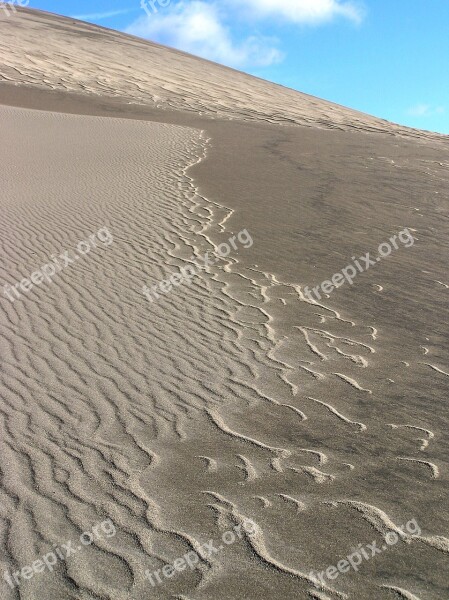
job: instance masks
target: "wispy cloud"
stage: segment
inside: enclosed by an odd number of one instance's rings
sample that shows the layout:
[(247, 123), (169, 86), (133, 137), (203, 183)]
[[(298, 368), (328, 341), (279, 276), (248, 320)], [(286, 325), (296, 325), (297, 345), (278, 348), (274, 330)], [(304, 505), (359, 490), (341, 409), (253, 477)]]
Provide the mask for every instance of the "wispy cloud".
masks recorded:
[(122, 9), (120, 10), (108, 11), (96, 13), (92, 13), (80, 15), (71, 15), (71, 18), (79, 20), (98, 20), (110, 18), (121, 15), (126, 14), (133, 12), (133, 9)]
[(446, 110), (444, 106), (434, 106), (427, 104), (421, 103), (423, 104), (418, 104), (408, 109), (407, 113), (411, 116), (418, 117), (428, 117), (445, 114)]
[(247, 31), (250, 23), (258, 22), (266, 30), (274, 23), (281, 24), (286, 22), (299, 25), (319, 26), (340, 17), (355, 23), (360, 23), (364, 16), (363, 5), (356, 0), (165, 0), (140, 0), (140, 4), (147, 14), (143, 15), (127, 28), (126, 32), (218, 62), (235, 67), (253, 67), (268, 66), (282, 61), (285, 55), (279, 48), (280, 42), (275, 38), (260, 34), (256, 29), (252, 35), (245, 37), (238, 37), (237, 33), (242, 31), (242, 23)]
[(126, 32), (139, 36), (212, 60), (234, 67), (255, 66), (265, 66), (281, 61), (283, 57), (282, 53), (273, 45), (276, 40), (260, 35), (253, 35), (238, 41), (234, 39), (230, 28), (226, 23), (225, 15), (218, 4), (210, 4), (200, 0), (190, 2), (181, 1), (155, 13), (150, 16), (143, 16), (127, 28)]
[(365, 15), (365, 10), (360, 2), (349, 0), (231, 0), (238, 2), (241, 7), (250, 9), (252, 16), (260, 18), (277, 18), (299, 24), (318, 25), (333, 20), (334, 18), (341, 17), (348, 19), (356, 23), (360, 23)]

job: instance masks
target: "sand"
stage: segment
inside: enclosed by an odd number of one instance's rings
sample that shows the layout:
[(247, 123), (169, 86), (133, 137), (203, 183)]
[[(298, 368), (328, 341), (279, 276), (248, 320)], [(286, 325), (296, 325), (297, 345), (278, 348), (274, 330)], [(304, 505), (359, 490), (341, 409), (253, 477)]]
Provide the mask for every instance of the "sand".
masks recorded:
[[(448, 491), (448, 186), (449, 146), (447, 137), (411, 130), (270, 84), (190, 56), (108, 30), (28, 9), (2, 20), (0, 87), (2, 242), (1, 286), (16, 284), (67, 251), (80, 258), (13, 301), (1, 293), (2, 390), (0, 435), (1, 511), (1, 572), (15, 573), (71, 540), (77, 552), (13, 587), (1, 580), (1, 597), (46, 600), (242, 599), (448, 599), (449, 526)], [(313, 303), (303, 293), (379, 246), (406, 228), (414, 235), (414, 244), (397, 250), (354, 280)], [(141, 291), (190, 266), (246, 228), (254, 245), (238, 248), (153, 302)], [(360, 548), (367, 552), (358, 568), (315, 582), (309, 572), (324, 572)], [(110, 518), (116, 535), (99, 534), (90, 545), (80, 546), (78, 537)], [(161, 569), (194, 551), (199, 561), (166, 577)], [(83, 256), (76, 245), (102, 230), (93, 247)], [(375, 541), (381, 551), (373, 556), (367, 546)], [(248, 533), (245, 518), (255, 523)], [(211, 539), (217, 551), (207, 551)]]

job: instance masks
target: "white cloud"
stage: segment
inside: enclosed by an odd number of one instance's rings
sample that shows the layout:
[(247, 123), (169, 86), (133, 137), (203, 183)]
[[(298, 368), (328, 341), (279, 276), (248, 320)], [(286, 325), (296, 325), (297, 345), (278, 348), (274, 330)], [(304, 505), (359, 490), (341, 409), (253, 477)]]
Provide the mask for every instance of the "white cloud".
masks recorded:
[(236, 0), (236, 5), (237, 3), (243, 8), (248, 8), (255, 17), (262, 18), (280, 18), (298, 24), (305, 24), (316, 25), (330, 21), (337, 17), (343, 17), (358, 23), (363, 19), (364, 11), (360, 3), (349, 0)]
[(282, 60), (282, 53), (273, 45), (273, 39), (258, 35), (253, 35), (239, 42), (233, 40), (230, 28), (224, 24), (223, 16), (218, 5), (209, 4), (201, 0), (190, 2), (182, 1), (159, 10), (155, 13), (147, 16), (143, 16), (126, 29), (128, 33), (149, 39), (217, 62), (236, 67), (253, 66), (267, 66)]
[(426, 104), (419, 104), (412, 107), (407, 111), (410, 116), (419, 117), (428, 117), (445, 114), (445, 106), (437, 106), (433, 107), (432, 105)]
[(140, 6), (146, 12), (127, 28), (126, 32), (221, 63), (238, 68), (268, 66), (282, 61), (284, 56), (277, 46), (277, 40), (257, 33), (237, 41), (231, 25), (244, 23), (248, 29), (248, 21), (257, 20), (268, 26), (275, 20), (298, 24), (319, 25), (340, 17), (359, 23), (364, 15), (359, 0), (140, 0)]
[(108, 18), (129, 13), (132, 9), (121, 9), (123, 10), (118, 10), (102, 12), (98, 13), (93, 13), (81, 15), (71, 15), (71, 18), (79, 20), (99, 20)]

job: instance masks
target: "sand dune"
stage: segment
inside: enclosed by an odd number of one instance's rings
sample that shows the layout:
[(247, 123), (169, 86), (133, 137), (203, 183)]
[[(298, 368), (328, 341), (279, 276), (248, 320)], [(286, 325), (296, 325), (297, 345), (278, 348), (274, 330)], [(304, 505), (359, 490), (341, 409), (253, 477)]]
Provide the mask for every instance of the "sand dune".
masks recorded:
[[(444, 136), (415, 131), (249, 76), (237, 71), (137, 38), (86, 23), (28, 9), (17, 9), (21, 12), (16, 19), (2, 18), (2, 25), (0, 81), (11, 82), (67, 92), (79, 92), (118, 97), (124, 101), (156, 107), (161, 110), (172, 109), (222, 118), (329, 128), (343, 130), (359, 130), (394, 134), (417, 138), (444, 139)], [(45, 48), (39, 47), (42, 39), (46, 40)]]
[[(1, 297), (2, 390), (0, 435), (1, 511), (1, 598), (34, 600), (259, 599), (295, 598), (377, 600), (396, 598), (447, 600), (449, 552), (447, 370), (447, 287), (448, 225), (448, 138), (400, 127), (138, 39), (52, 15), (25, 10), (14, 19), (1, 19), (0, 105), (2, 184), (1, 284), (11, 286)], [(415, 234), (415, 245), (401, 248), (353, 282), (314, 303), (305, 296), (305, 287), (316, 285), (406, 227)], [(68, 252), (73, 261), (27, 291), (19, 283)], [(197, 270), (191, 280), (149, 299), (143, 291), (188, 268)], [(30, 575), (24, 568), (59, 550), (55, 565)], [(334, 576), (322, 574), (357, 552), (361, 563)], [(237, 246), (223, 259), (219, 246), (233, 238)], [(254, 243), (237, 243), (243, 229)], [(92, 544), (79, 542), (85, 532), (92, 532)], [(69, 556), (61, 549), (70, 541), (75, 549)], [(215, 262), (203, 265), (207, 252)]]

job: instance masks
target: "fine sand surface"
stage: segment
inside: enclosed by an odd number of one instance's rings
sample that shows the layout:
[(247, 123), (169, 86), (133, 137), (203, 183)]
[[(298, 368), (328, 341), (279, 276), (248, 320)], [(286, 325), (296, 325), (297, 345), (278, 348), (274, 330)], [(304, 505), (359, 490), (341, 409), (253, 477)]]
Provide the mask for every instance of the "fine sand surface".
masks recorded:
[[(0, 406), (0, 598), (8, 600), (216, 600), (347, 599), (356, 600), (449, 600), (448, 430), (449, 138), (403, 128), (132, 37), (49, 14), (26, 10), (8, 18), (0, 17), (1, 301), (2, 392)], [(413, 246), (403, 246), (317, 303), (303, 294), (368, 252), (377, 257), (377, 246), (406, 228), (414, 235)], [(197, 261), (246, 228), (254, 242), (202, 269), (194, 279), (151, 302), (142, 291)], [(3, 292), (66, 252), (79, 259), (12, 302)], [(72, 540), (76, 552), (12, 588), (2, 574), (16, 572)], [(309, 574), (336, 565), (362, 547), (367, 554), (359, 568), (316, 583)], [(198, 562), (152, 586), (145, 573), (159, 570), (190, 552), (197, 552)], [(80, 535), (110, 518), (116, 535), (98, 535), (90, 546), (79, 546)], [(83, 256), (76, 245), (98, 231), (95, 246)], [(384, 536), (402, 528), (405, 534), (388, 548)], [(229, 545), (222, 536), (240, 525), (239, 536)], [(202, 544), (212, 541), (217, 549), (211, 556)], [(245, 518), (255, 522), (251, 532), (244, 531)], [(369, 547), (375, 541), (381, 551), (372, 557)]]

